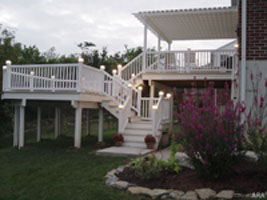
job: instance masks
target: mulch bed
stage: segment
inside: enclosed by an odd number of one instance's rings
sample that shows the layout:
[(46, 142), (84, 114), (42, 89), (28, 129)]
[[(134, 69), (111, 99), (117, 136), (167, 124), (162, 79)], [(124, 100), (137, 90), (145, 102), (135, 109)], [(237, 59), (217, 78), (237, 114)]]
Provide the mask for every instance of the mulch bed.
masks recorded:
[(203, 188), (210, 188), (218, 192), (222, 190), (233, 190), (240, 193), (266, 192), (267, 190), (267, 170), (260, 167), (255, 163), (241, 163), (238, 165), (234, 166), (229, 175), (222, 180), (217, 181), (213, 181), (205, 179), (197, 174), (196, 171), (185, 168), (178, 174), (167, 172), (163, 172), (160, 174), (160, 178), (158, 178), (147, 180), (143, 180), (135, 176), (134, 172), (128, 168), (124, 168), (126, 169), (118, 175), (120, 179), (140, 186), (145, 187), (152, 189), (157, 188), (168, 189), (172, 189), (186, 191), (198, 189)]

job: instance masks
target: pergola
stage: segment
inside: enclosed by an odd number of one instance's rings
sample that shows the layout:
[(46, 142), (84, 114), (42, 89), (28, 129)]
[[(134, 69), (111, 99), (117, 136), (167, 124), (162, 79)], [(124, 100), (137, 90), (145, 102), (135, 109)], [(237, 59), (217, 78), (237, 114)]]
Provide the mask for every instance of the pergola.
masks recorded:
[(199, 40), (222, 39), (234, 39), (237, 37), (236, 32), (238, 21), (238, 11), (237, 7), (220, 7), (216, 8), (191, 9), (181, 10), (152, 11), (135, 13), (134, 16), (138, 18), (144, 26), (144, 52), (147, 48), (147, 31), (148, 29), (158, 37), (158, 50), (160, 50), (160, 44), (161, 40), (166, 41), (169, 45), (169, 51), (171, 48), (171, 42), (179, 40)]

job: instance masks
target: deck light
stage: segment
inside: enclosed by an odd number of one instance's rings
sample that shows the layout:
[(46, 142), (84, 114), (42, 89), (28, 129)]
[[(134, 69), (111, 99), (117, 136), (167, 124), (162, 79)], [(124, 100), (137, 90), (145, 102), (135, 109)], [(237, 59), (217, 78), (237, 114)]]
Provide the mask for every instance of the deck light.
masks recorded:
[(122, 67), (122, 65), (120, 64), (117, 65), (118, 70), (120, 70)]
[(103, 64), (102, 66), (101, 64), (100, 69), (104, 71), (105, 70), (105, 66)]
[(6, 70), (7, 68), (7, 66), (5, 65), (1, 67), (3, 68), (1, 69)]
[(234, 46), (235, 48), (239, 48), (239, 44), (235, 44)]
[(167, 93), (166, 96), (168, 99), (171, 98), (172, 94), (171, 96), (171, 93)]
[(157, 105), (153, 105), (152, 108), (153, 110), (157, 110), (158, 108), (158, 106)]
[(133, 72), (131, 76), (133, 79), (135, 76), (135, 74)]
[(116, 69), (113, 69), (112, 72), (113, 75), (116, 75), (117, 71)]
[(34, 71), (31, 71), (30, 74), (31, 75), (33, 76), (35, 74)]
[(9, 60), (6, 60), (5, 64), (6, 62), (6, 65), (11, 65), (13, 63)]
[(128, 87), (132, 87), (133, 85), (130, 83), (128, 83)]
[(52, 74), (51, 79), (55, 79), (55, 76), (53, 75)]
[(139, 91), (142, 91), (143, 89), (142, 85), (141, 87), (140, 85), (138, 88)]
[(119, 109), (123, 109), (124, 107), (124, 105), (120, 104), (119, 107)]
[(79, 57), (78, 60), (79, 63), (84, 63), (84, 59), (81, 57)]
[(161, 90), (159, 93), (159, 96), (163, 96), (164, 94), (163, 90), (162, 92)]

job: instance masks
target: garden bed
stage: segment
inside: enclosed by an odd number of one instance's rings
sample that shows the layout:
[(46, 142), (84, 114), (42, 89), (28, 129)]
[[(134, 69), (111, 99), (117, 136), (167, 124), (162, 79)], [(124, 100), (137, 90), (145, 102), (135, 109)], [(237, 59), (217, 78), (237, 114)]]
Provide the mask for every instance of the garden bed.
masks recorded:
[(158, 178), (154, 178), (149, 180), (143, 180), (135, 176), (134, 172), (127, 168), (117, 175), (120, 180), (129, 182), (136, 185), (152, 189), (156, 188), (169, 189), (179, 190), (186, 191), (194, 190), (200, 188), (210, 188), (218, 192), (222, 190), (233, 190), (243, 194), (257, 192), (263, 192), (267, 191), (267, 168), (264, 169), (258, 166), (257, 163), (246, 162), (242, 162), (232, 168), (231, 173), (223, 179), (218, 181), (213, 181), (199, 176), (196, 171), (185, 168), (178, 174), (166, 172), (162, 172)]

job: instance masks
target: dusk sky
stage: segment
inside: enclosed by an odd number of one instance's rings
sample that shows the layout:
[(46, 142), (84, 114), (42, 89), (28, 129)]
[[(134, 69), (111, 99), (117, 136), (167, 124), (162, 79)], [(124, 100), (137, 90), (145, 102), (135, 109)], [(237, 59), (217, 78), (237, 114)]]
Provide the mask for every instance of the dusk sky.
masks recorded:
[[(97, 50), (106, 45), (110, 54), (118, 51), (123, 51), (125, 43), (130, 47), (143, 46), (143, 25), (131, 14), (141, 11), (175, 9), (213, 7), (226, 6), (230, 6), (230, 0), (135, 0), (44, 0), (0, 0), (0, 24), (15, 31), (16, 33), (16, 40), (24, 44), (31, 45), (36, 45), (43, 52), (54, 46), (59, 54), (80, 53), (80, 49), (76, 45), (83, 41), (95, 42)], [(199, 41), (193, 42), (189, 41), (181, 42), (175, 42), (172, 49), (184, 49), (188, 48), (197, 49), (206, 49), (219, 47), (227, 42), (225, 39), (218, 41)], [(150, 47), (156, 46), (157, 42), (156, 38), (150, 31), (148, 37)]]

